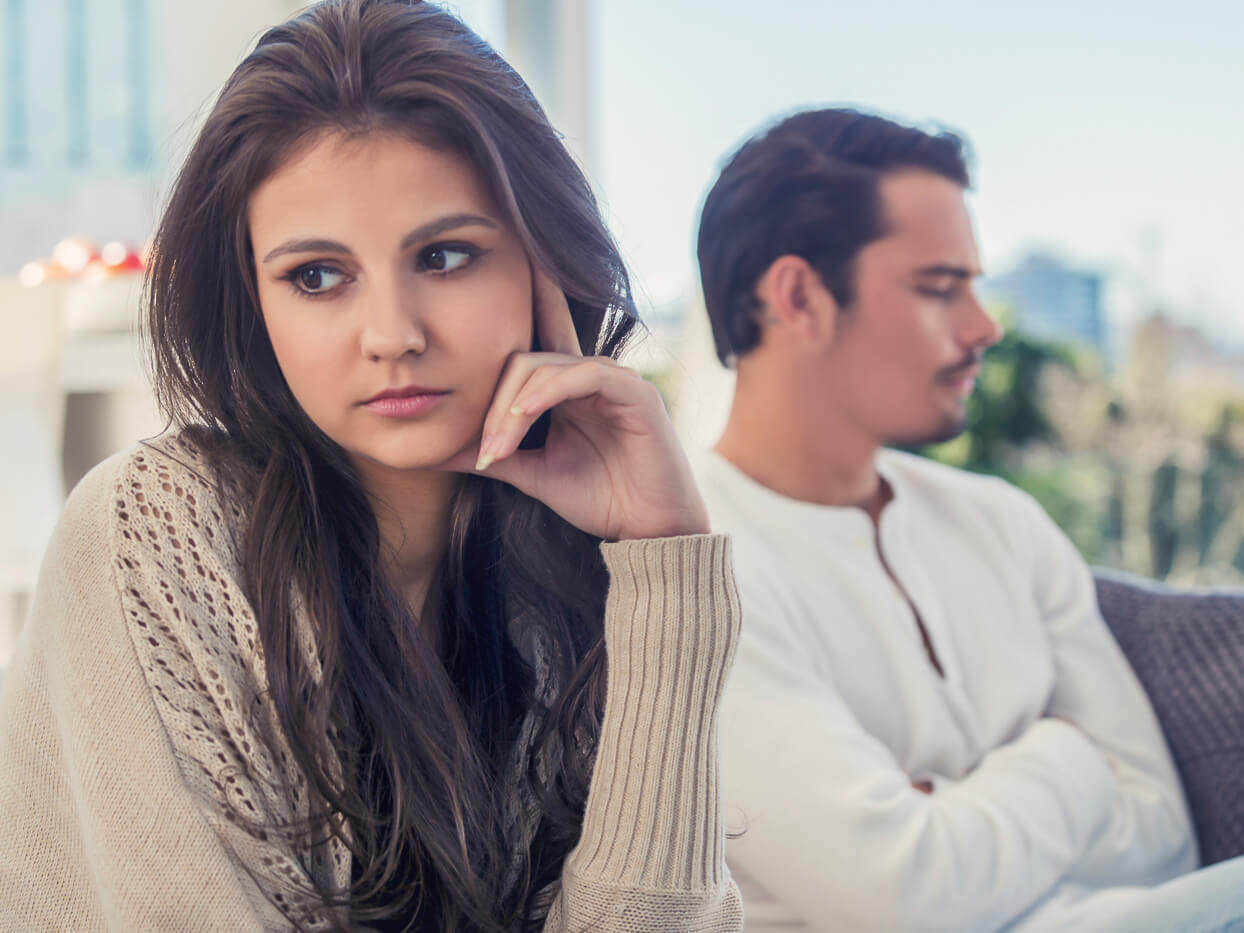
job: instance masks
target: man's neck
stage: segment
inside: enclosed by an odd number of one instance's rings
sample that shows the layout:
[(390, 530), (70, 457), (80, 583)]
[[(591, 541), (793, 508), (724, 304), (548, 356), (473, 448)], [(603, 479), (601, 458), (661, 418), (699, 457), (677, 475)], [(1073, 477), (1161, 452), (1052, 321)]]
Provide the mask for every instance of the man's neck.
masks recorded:
[(725, 431), (713, 449), (755, 481), (788, 498), (822, 505), (863, 508), (876, 522), (890, 495), (875, 466), (880, 446), (876, 439), (866, 437), (826, 406), (789, 404), (790, 395), (770, 398), (763, 385), (738, 387)]

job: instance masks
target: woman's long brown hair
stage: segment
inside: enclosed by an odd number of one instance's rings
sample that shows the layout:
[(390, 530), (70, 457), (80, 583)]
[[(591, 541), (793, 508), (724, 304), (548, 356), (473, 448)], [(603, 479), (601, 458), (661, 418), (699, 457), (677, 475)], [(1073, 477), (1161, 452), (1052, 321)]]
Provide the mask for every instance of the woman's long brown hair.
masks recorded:
[[(534, 500), (487, 478), (466, 477), (454, 501), (451, 538), (427, 618), (418, 626), (383, 575), (377, 522), (346, 456), (302, 412), (282, 378), (260, 316), (246, 214), (250, 195), (300, 146), (326, 132), (358, 137), (383, 131), (459, 153), (476, 167), (537, 265), (547, 269), (566, 293), (584, 351), (616, 356), (636, 322), (627, 274), (586, 181), (521, 78), (485, 43), (447, 12), (419, 0), (327, 0), (266, 33), (225, 85), (176, 181), (157, 233), (149, 275), (146, 321), (159, 400), (174, 423), (197, 426), (227, 489), (244, 489), (243, 580), (258, 621), (271, 695), (297, 768), (312, 792), (311, 820), (289, 830), (306, 860), (333, 835), (350, 846), (356, 871), (348, 892), (313, 881), (325, 905), (345, 905), (350, 926), (418, 913), (421, 929), (536, 929), (547, 912), (566, 856), (579, 837), (604, 700), (602, 627), (607, 578), (595, 539), (575, 529)], [(317, 653), (309, 659), (299, 636), (298, 611), (313, 624)]]

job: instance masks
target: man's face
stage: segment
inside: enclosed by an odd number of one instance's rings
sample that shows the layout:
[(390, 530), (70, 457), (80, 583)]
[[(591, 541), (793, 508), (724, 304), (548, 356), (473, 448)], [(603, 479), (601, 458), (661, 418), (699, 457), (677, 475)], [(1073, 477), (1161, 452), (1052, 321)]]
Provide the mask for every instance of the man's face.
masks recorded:
[(999, 339), (1002, 330), (976, 299), (972, 282), (981, 273), (978, 252), (962, 189), (956, 183), (926, 171), (910, 170), (887, 175), (880, 187), (886, 233), (857, 253), (853, 273), (854, 289), (851, 304), (839, 311), (824, 370), (830, 396), (848, 421), (880, 444), (913, 445), (948, 439), (963, 431), (966, 401), (973, 389), (983, 351)]

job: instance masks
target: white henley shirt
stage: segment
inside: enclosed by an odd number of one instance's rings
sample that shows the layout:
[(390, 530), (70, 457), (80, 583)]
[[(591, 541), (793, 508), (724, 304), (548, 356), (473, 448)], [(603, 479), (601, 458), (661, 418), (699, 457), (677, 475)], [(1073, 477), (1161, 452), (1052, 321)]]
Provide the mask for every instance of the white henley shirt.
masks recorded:
[[(1001, 480), (969, 474), (910, 455), (883, 450), (876, 465), (894, 493), (876, 528), (862, 509), (821, 506), (784, 497), (752, 480), (716, 453), (702, 457), (696, 472), (716, 530), (732, 534), (744, 630), (721, 714), (726, 830), (744, 834), (728, 844), (729, 859), (743, 886), (749, 930), (920, 931), (1066, 930), (1129, 893), (1121, 887), (1154, 885), (1197, 867), (1196, 847), (1183, 793), (1151, 706), (1100, 616), (1090, 572), (1071, 544), (1030, 497)], [(945, 675), (938, 675), (921, 640), (914, 603)], [(932, 781), (933, 794), (912, 787), (917, 779)], [(879, 548), (902, 588), (886, 573)]]

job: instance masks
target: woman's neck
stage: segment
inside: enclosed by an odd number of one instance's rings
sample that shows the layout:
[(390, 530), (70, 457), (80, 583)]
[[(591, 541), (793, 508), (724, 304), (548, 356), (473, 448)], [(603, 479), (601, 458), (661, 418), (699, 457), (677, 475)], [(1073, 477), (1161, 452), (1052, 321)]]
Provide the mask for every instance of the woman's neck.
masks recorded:
[(381, 554), (390, 580), (418, 617), (422, 612), (431, 586), (449, 543), (451, 502), (463, 478), (455, 473), (424, 470), (394, 470), (371, 461), (359, 459), (355, 466), (376, 517), (381, 543)]

